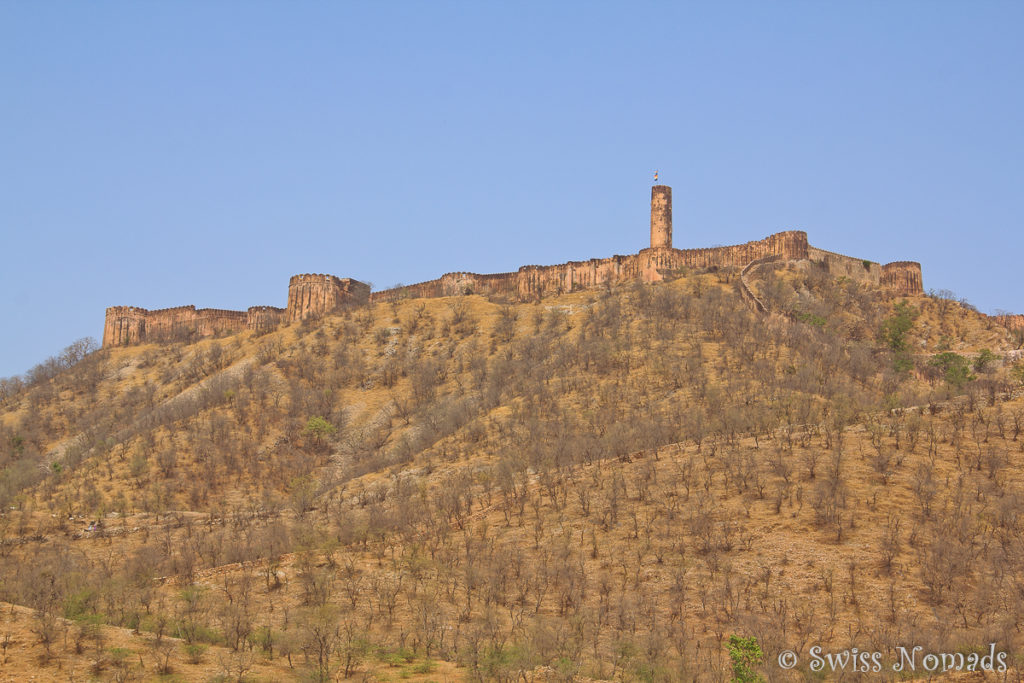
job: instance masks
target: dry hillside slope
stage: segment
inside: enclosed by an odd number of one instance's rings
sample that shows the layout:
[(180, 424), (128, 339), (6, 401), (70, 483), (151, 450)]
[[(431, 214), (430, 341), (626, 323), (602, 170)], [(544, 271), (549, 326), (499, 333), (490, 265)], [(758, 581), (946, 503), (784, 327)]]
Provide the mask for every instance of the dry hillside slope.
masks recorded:
[[(901, 300), (856, 282), (832, 279), (809, 263), (764, 263), (741, 279), (738, 269), (686, 272), (669, 282), (575, 293), (524, 305), (472, 296), (377, 303), (264, 333), (249, 332), (190, 344), (146, 345), (93, 352), (3, 393), (0, 413), (0, 674), (42, 680), (541, 680), (716, 681), (732, 677), (729, 636), (756, 637), (764, 655), (753, 669), (768, 680), (811, 679), (809, 647), (884, 652), (884, 671), (844, 676), (888, 680), (897, 646), (964, 655), (993, 643), (1008, 654), (1012, 681), (1024, 646), (1024, 401), (1015, 340), (1006, 329), (954, 300), (923, 296)], [(784, 672), (776, 662), (784, 649), (797, 652), (797, 668)], [(768, 312), (757, 312), (739, 292), (745, 285)]]

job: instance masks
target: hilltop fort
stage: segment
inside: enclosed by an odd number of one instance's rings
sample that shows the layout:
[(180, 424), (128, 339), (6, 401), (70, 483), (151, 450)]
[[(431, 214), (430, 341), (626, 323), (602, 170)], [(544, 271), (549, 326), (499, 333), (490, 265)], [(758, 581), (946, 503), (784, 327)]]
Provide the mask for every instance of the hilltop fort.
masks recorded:
[[(748, 269), (759, 263), (777, 260), (816, 262), (830, 273), (886, 288), (901, 296), (923, 293), (921, 268), (918, 262), (902, 261), (881, 265), (872, 261), (841, 255), (810, 246), (805, 231), (786, 231), (740, 245), (691, 249), (674, 249), (672, 242), (672, 191), (668, 185), (654, 185), (651, 195), (650, 246), (635, 253), (548, 266), (526, 265), (513, 272), (490, 274), (456, 272), (416, 284), (371, 293), (369, 285), (356, 280), (321, 274), (294, 275), (289, 282), (287, 307), (255, 306), (243, 311), (200, 309), (190, 306), (153, 310), (130, 306), (115, 306), (107, 309), (103, 337), (103, 347), (197, 338), (251, 330), (269, 330), (280, 325), (330, 313), (343, 305), (356, 305), (407, 298), (452, 296), (472, 294), (495, 295), (521, 301), (603, 285), (634, 281), (658, 282), (685, 268), (706, 269), (728, 267)], [(744, 285), (747, 295), (758, 303)]]

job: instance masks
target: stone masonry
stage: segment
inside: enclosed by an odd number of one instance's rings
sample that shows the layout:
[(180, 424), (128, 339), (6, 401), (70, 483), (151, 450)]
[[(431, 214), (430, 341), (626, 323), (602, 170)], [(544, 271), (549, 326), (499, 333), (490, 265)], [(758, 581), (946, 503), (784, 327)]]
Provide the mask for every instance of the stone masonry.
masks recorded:
[(527, 265), (509, 273), (481, 274), (466, 272), (448, 273), (435, 280), (371, 293), (368, 284), (327, 274), (305, 274), (293, 276), (289, 282), (287, 309), (257, 305), (243, 312), (185, 306), (152, 311), (134, 306), (115, 306), (107, 309), (103, 338), (104, 347), (168, 341), (186, 341), (247, 330), (266, 331), (285, 324), (326, 315), (344, 306), (422, 297), (437, 297), (476, 294), (496, 295), (519, 301), (535, 300), (545, 296), (629, 281), (656, 282), (687, 268), (700, 269), (747, 266), (757, 260), (810, 260), (824, 266), (833, 276), (851, 278), (888, 289), (899, 295), (914, 295), (923, 293), (920, 263), (903, 261), (883, 265), (811, 247), (805, 231), (786, 231), (740, 245), (693, 249), (677, 249), (672, 247), (672, 194), (670, 186), (654, 185), (651, 194), (650, 247), (633, 254), (570, 262), (552, 266)]

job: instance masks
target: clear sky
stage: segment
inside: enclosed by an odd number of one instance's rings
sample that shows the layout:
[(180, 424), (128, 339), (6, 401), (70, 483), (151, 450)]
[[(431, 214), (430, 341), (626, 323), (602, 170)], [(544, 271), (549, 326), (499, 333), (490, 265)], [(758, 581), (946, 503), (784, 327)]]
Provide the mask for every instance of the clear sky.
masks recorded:
[(154, 308), (181, 305), (241, 309), (258, 304), (285, 306), (289, 275), (321, 271), (371, 282), (377, 289), (429, 279), (454, 269), (487, 272), (635, 252), (648, 244), (649, 189), (654, 169), (673, 190), (676, 247), (739, 243), (785, 229), (805, 229), (815, 246), (877, 261), (920, 260), (926, 289), (950, 289), (985, 311), (1024, 311), (1021, 271), (1024, 248), (1024, 2), (457, 2), (5, 2), (0, 11), (0, 376), (19, 374), (81, 336), (101, 337), (105, 306), (123, 304)]

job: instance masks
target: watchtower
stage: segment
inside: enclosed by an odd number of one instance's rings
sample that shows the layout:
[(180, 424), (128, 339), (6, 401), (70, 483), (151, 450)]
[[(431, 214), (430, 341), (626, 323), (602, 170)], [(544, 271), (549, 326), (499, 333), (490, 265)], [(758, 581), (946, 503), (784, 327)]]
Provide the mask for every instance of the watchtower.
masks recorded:
[(653, 185), (651, 199), (651, 215), (650, 228), (651, 248), (672, 248), (672, 192), (671, 187), (664, 185)]

